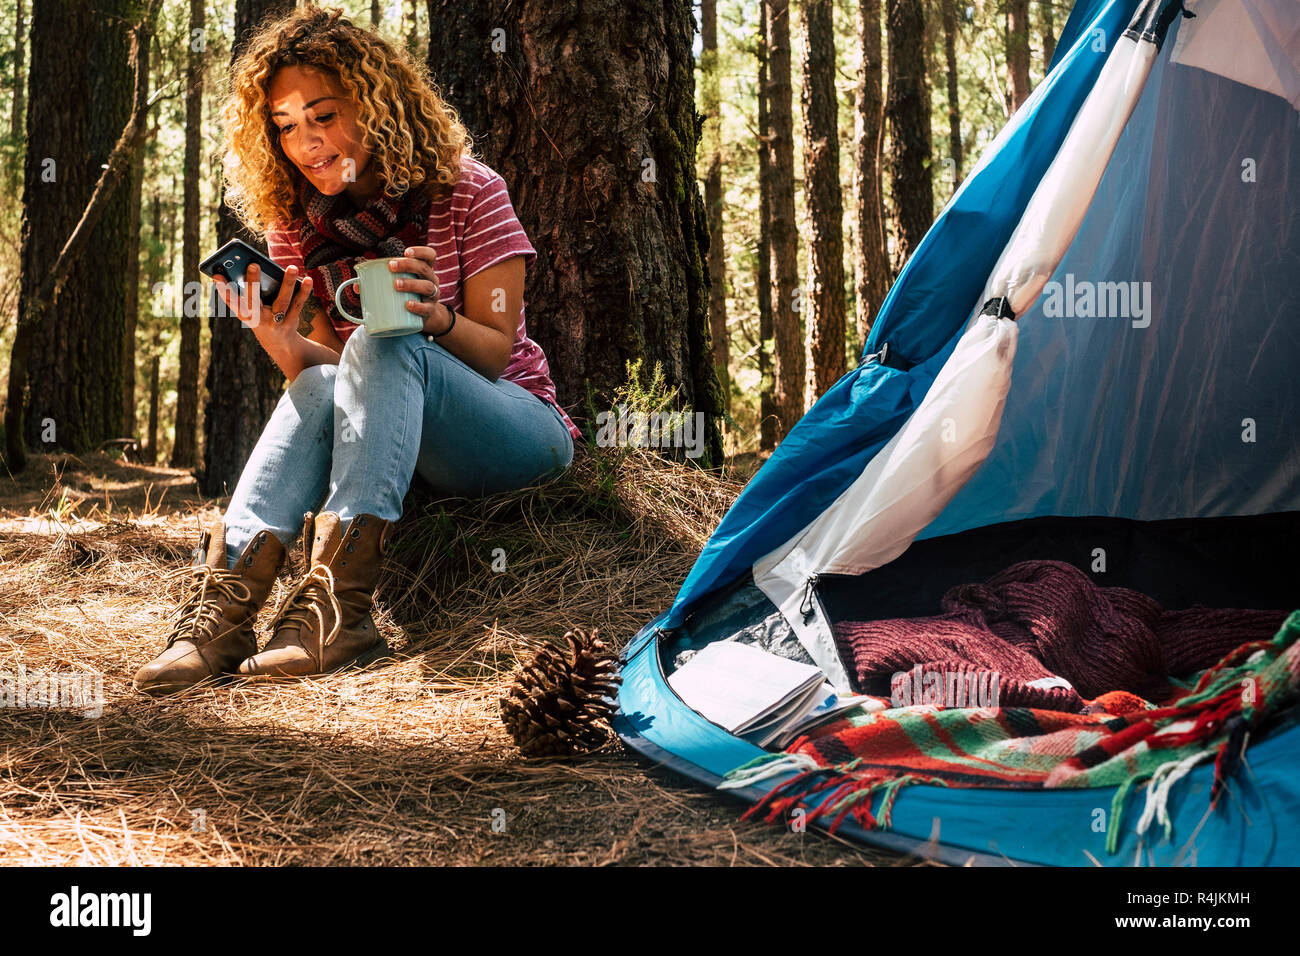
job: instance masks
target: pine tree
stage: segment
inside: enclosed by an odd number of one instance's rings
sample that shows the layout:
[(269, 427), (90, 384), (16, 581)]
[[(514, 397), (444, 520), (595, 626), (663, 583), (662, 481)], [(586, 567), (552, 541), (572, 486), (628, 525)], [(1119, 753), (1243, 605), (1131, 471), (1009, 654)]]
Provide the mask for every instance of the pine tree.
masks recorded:
[(881, 153), (884, 127), (882, 77), (882, 37), (880, 0), (859, 0), (857, 30), (862, 60), (855, 97), (855, 144), (854, 187), (857, 204), (858, 241), (856, 251), (856, 323), (858, 341), (865, 343), (877, 310), (882, 302), (891, 280), (882, 203)]
[(832, 0), (803, 0), (801, 7), (804, 36), (803, 81), (801, 98), (804, 129), (804, 181), (811, 233), (809, 239), (808, 344), (806, 404), (811, 405), (845, 373), (846, 308), (843, 267), (842, 207), (839, 164), (838, 105), (835, 84), (834, 10)]
[(886, 25), (888, 37), (889, 71), (886, 116), (891, 142), (889, 163), (891, 180), (896, 241), (894, 268), (897, 273), (919, 243), (933, 220), (933, 206), (929, 88), (926, 71), (924, 7), (914, 0), (886, 0)]

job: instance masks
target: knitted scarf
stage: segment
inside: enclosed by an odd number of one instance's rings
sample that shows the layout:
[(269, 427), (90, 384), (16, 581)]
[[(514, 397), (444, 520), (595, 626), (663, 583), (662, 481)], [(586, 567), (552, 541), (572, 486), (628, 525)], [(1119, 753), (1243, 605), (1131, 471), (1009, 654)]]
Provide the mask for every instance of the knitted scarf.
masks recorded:
[(719, 789), (742, 788), (773, 777), (794, 774), (770, 791), (744, 815), (777, 823), (802, 806), (810, 819), (829, 820), (832, 832), (848, 817), (865, 827), (889, 827), (892, 807), (900, 788), (916, 784), (962, 787), (1033, 789), (1114, 787), (1107, 834), (1107, 852), (1116, 852), (1126, 797), (1145, 780), (1145, 806), (1133, 829), (1143, 835), (1155, 822), (1171, 835), (1171, 821), (1167, 806), (1172, 787), (1200, 762), (1215, 762), (1209, 807), (1216, 807), (1227, 780), (1237, 771), (1252, 733), (1256, 738), (1300, 699), (1300, 610), (1289, 615), (1272, 639), (1244, 643), (1160, 705), (1123, 691), (1108, 692), (1084, 704), (1081, 713), (1008, 706), (993, 708), (910, 706), (870, 711), (861, 707), (795, 741), (785, 753), (767, 753), (729, 772)]
[(960, 675), (964, 682), (997, 676), (999, 704), (1079, 712), (1087, 699), (1117, 689), (1160, 701), (1170, 695), (1169, 677), (1206, 669), (1239, 645), (1273, 636), (1286, 616), (1286, 611), (1194, 608), (1168, 612), (1147, 595), (1122, 587), (1097, 587), (1083, 571), (1065, 562), (1037, 560), (1014, 564), (982, 583), (955, 586), (944, 595), (939, 616), (859, 622), (839, 622), (833, 627), (837, 646), (861, 688), (870, 693), (890, 694), (890, 675), (919, 668), (915, 686)]
[[(300, 245), (306, 270), (313, 280), (313, 292), (335, 326), (353, 324), (336, 307), (334, 298), (337, 288), (345, 281), (355, 276), (355, 264), (365, 259), (401, 256), (409, 246), (426, 244), (430, 199), (422, 193), (410, 191), (395, 199), (382, 194), (369, 200), (358, 210), (343, 191), (335, 196), (326, 196), (304, 179), (300, 182), (298, 195), (306, 216), (300, 230)], [(362, 313), (357, 283), (352, 284), (341, 297), (354, 316)]]

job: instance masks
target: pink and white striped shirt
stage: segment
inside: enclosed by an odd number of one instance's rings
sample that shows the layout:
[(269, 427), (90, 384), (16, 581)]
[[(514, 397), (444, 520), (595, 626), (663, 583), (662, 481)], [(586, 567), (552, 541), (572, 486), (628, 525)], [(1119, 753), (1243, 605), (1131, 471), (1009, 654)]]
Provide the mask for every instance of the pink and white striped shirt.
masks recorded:
[[(482, 270), (520, 254), (528, 267), (537, 257), (514, 210), (503, 178), (482, 162), (467, 156), (462, 159), (461, 177), (451, 195), (432, 201), (428, 222), (427, 244), (436, 251), (439, 300), (453, 310), (463, 310), (463, 282)], [(525, 308), (521, 308), (509, 363), (501, 376), (530, 392), (556, 408), (576, 442), (582, 434), (559, 405), (546, 358), (540, 346), (526, 335)], [(292, 264), (305, 272), (297, 222), (287, 227), (274, 226), (266, 232), (269, 257), (283, 268)], [(345, 342), (358, 325), (343, 319), (332, 322), (340, 339)]]

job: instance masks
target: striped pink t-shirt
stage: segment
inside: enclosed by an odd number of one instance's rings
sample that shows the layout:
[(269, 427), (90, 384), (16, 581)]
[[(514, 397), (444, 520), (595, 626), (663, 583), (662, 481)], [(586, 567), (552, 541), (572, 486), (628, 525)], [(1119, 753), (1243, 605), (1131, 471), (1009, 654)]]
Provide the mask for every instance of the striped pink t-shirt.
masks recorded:
[[(440, 302), (453, 309), (463, 310), (463, 282), (482, 270), (515, 256), (523, 255), (528, 267), (537, 257), (514, 210), (503, 177), (473, 157), (463, 157), (460, 179), (451, 195), (432, 201), (428, 223), (427, 244), (436, 251)], [(524, 388), (556, 408), (576, 442), (582, 434), (559, 405), (546, 358), (540, 346), (526, 335), (525, 308), (521, 308), (510, 360), (501, 377)], [(287, 228), (271, 227), (266, 235), (270, 258), (283, 268), (292, 264), (305, 271), (296, 223)], [(358, 325), (343, 318), (332, 324), (344, 343)]]

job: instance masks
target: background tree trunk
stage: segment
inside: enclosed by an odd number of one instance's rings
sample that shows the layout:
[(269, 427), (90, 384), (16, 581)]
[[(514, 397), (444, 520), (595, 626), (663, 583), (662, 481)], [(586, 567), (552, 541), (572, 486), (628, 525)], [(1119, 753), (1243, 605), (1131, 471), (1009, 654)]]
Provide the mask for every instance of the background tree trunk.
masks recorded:
[(1052, 0), (1040, 0), (1039, 7), (1041, 22), (1041, 31), (1043, 66), (1043, 72), (1046, 74), (1054, 54), (1056, 45), (1056, 39), (1054, 21), (1054, 8)]
[(757, 141), (759, 189), (759, 231), (757, 263), (756, 302), (759, 316), (760, 428), (760, 449), (773, 450), (779, 440), (779, 418), (775, 400), (773, 358), (773, 328), (770, 220), (771, 166), (769, 152), (768, 82), (767, 29), (767, 4), (760, 2), (760, 32), (758, 40)]
[[(206, 495), (217, 496), (231, 493), (279, 397), (285, 381), (283, 375), (252, 334), (212, 291), (210, 295), (210, 357), (206, 384), (208, 399), (204, 416), (204, 466), (199, 478), (199, 489)], [(231, 58), (237, 57), (252, 30), (267, 16), (279, 15), (294, 9), (293, 0), (237, 0), (235, 11), (235, 40)], [(266, 251), (264, 243), (259, 243), (243, 229), (222, 199), (218, 212), (218, 244), (238, 236)]]
[(805, 354), (797, 260), (797, 235), (795, 217), (790, 25), (788, 0), (762, 0), (767, 9), (768, 88), (769, 231), (775, 275), (775, 300), (773, 304), (774, 348), (774, 387), (778, 418), (778, 435), (783, 437), (804, 414)]
[(882, 203), (881, 148), (883, 135), (882, 38), (880, 0), (860, 0), (858, 7), (858, 30), (862, 51), (862, 65), (858, 75), (855, 116), (855, 188), (858, 210), (858, 244), (856, 252), (856, 323), (859, 342), (865, 343), (877, 310), (883, 301), (891, 279)]
[(378, 27), (381, 21), (381, 10), (379, 0), (371, 0), (370, 5), (370, 25), (373, 27)]
[[(153, 315), (147, 329), (148, 341), (146, 353), (148, 357), (146, 438), (143, 444), (146, 454), (142, 460), (155, 464), (159, 462), (159, 450), (158, 446), (161, 355), (163, 348), (162, 334), (164, 317)], [(156, 193), (152, 196), (151, 221), (151, 235), (155, 249), (159, 250), (159, 254), (150, 260), (148, 283), (151, 290), (157, 283), (165, 281), (167, 273), (166, 241), (162, 232), (162, 197)]]
[(723, 158), (722, 154), (720, 69), (718, 61), (718, 45), (716, 0), (701, 0), (701, 29), (703, 50), (701, 64), (703, 91), (705, 146), (707, 150), (708, 166), (705, 184), (705, 202), (709, 234), (708, 269), (710, 286), (709, 315), (715, 369), (718, 376), (724, 408), (729, 408), (731, 393), (729, 370), (730, 358), (730, 338), (727, 327), (727, 280), (724, 238)]
[(1004, 0), (1006, 7), (1005, 45), (1007, 65), (1008, 112), (1014, 113), (1030, 94), (1029, 71), (1030, 54), (1029, 47), (1029, 0)]
[(405, 40), (408, 51), (417, 61), (422, 52), (419, 48), (419, 5), (418, 0), (401, 0), (404, 11), (403, 15), (405, 31)]
[(198, 264), (202, 257), (200, 246), (200, 198), (204, 51), (195, 40), (196, 33), (201, 38), (205, 29), (205, 0), (190, 0), (189, 33), (185, 78), (185, 147), (182, 214), (182, 285), (180, 325), (180, 345), (174, 442), (170, 463), (171, 467), (193, 469), (197, 463), (197, 454), (201, 320), (201, 298), (189, 294), (191, 289), (202, 287)]
[(695, 170), (697, 131), (694, 102), (693, 17), (689, 0), (592, 0), (587, 3), (497, 0), (430, 0), (430, 72), (468, 126), (485, 161), (504, 177), (520, 219), (539, 254), (526, 283), (529, 333), (545, 350), (561, 402), (582, 418), (589, 385), (597, 409), (609, 408), (613, 391), (627, 381), (627, 362), (640, 358), (648, 371), (657, 362), (683, 405), (706, 416), (706, 463), (721, 464), (721, 396), (714, 368), (707, 313), (706, 222)]
[(888, 35), (889, 75), (886, 115), (891, 141), (889, 165), (891, 178), (896, 241), (893, 271), (900, 270), (928, 229), (933, 219), (933, 193), (930, 164), (931, 144), (929, 93), (925, 65), (924, 36), (924, 7), (915, 0), (886, 0), (886, 26)]
[[(138, 12), (134, 0), (68, 0), (60, 4), (39, 3), (33, 11), (26, 164), (23, 203), (21, 300), (34, 297), (85, 210), (105, 164), (131, 114), (134, 86), (129, 57), (130, 29)], [(131, 171), (109, 199), (103, 218), (92, 232), (50, 314), (31, 335), (23, 432), (28, 448), (83, 452), (118, 434), (122, 423), (123, 355), (130, 242), (132, 177)]]
[(162, 348), (161, 330), (156, 325), (151, 338), (149, 385), (149, 406), (147, 430), (146, 460), (153, 465), (159, 461), (158, 441), (159, 437), (160, 373), (160, 360)]
[(17, 142), (23, 131), (23, 124), (25, 89), (24, 69), (25, 49), (25, 33), (24, 0), (16, 0), (13, 82), (14, 95), (11, 107), (10, 126), (10, 137)]
[(122, 395), (122, 420), (120, 432), (121, 437), (134, 437), (136, 428), (135, 388), (136, 384), (136, 335), (139, 322), (139, 309), (141, 281), (140, 250), (140, 232), (142, 225), (142, 196), (144, 173), (144, 157), (142, 149), (134, 159), (130, 206), (130, 239), (128, 251), (124, 332), (122, 340), (123, 382)]
[(960, 104), (958, 82), (958, 66), (956, 52), (956, 41), (959, 29), (956, 8), (956, 0), (941, 0), (945, 55), (946, 83), (948, 103), (949, 140), (950, 155), (953, 161), (953, 191), (963, 180), (963, 143), (961, 133)]
[(808, 375), (805, 403), (810, 406), (845, 373), (846, 310), (843, 265), (843, 214), (839, 169), (838, 103), (835, 86), (834, 6), (831, 0), (804, 0), (801, 7), (804, 36), (803, 79), (801, 99), (804, 129), (804, 181), (810, 228), (809, 257)]

